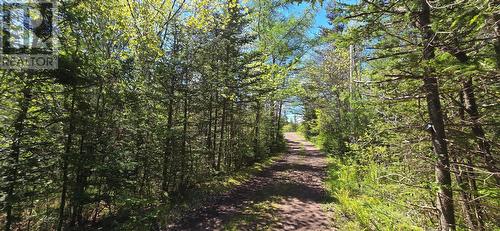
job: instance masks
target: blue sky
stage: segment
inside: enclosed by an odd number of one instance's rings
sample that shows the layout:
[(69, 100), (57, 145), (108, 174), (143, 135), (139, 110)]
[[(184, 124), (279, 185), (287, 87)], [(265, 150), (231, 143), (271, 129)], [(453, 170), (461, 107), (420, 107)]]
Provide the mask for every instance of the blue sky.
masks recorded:
[[(326, 2), (321, 6), (320, 4), (316, 4), (315, 7), (316, 13), (315, 11), (315, 16), (314, 25), (310, 32), (312, 36), (313, 35), (317, 34), (320, 32), (320, 28), (323, 27), (327, 27), (329, 24), (326, 16), (327, 14), (325, 7), (326, 8), (327, 3)], [(310, 4), (308, 3), (302, 3), (300, 4), (295, 4), (291, 6), (288, 8), (286, 13), (284, 14), (292, 14), (299, 15), (302, 13), (306, 10), (310, 8)]]
[[(319, 33), (321, 27), (329, 27), (329, 25), (327, 17), (327, 13), (326, 9), (328, 4), (332, 3), (332, 0), (324, 0), (322, 6), (318, 3), (315, 4), (314, 7), (317, 10), (315, 14), (315, 22), (313, 28), (311, 28), (311, 34), (315, 34)], [(287, 13), (292, 14), (299, 14), (305, 10), (311, 7), (310, 3), (303, 3), (299, 4), (295, 4), (291, 6), (285, 14)], [(355, 4), (359, 1), (357, 0), (336, 0), (336, 2), (338, 2), (350, 4)]]

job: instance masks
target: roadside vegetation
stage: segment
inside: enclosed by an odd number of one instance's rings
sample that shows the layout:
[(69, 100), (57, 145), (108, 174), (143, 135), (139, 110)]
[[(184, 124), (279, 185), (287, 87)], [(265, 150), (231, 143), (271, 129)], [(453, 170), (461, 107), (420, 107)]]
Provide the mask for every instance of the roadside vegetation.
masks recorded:
[[(326, 186), (334, 200), (330, 205), (335, 225), (341, 230), (500, 230), (499, 106), (500, 100), (500, 6), (495, 0), (448, 1), (410, 0), (362, 0), (356, 1), (270, 0), (56, 0), (55, 22), (58, 41), (58, 70), (0, 69), (0, 227), (4, 230), (163, 230), (175, 219), (197, 207), (213, 195), (221, 194), (241, 184), (270, 164), (285, 148), (284, 132), (298, 131), (330, 155)], [(300, 180), (286, 196), (297, 197), (311, 182), (301, 176), (323, 180), (322, 167), (297, 164), (294, 154), (285, 165)], [(272, 201), (248, 206), (248, 215), (229, 222), (228, 230), (253, 221), (257, 213), (267, 213), (273, 209)], [(22, 28), (42, 38), (50, 37), (46, 27), (24, 18), (9, 26)], [(314, 165), (313, 151), (295, 147), (301, 161)], [(17, 36), (3, 29), (1, 33), (3, 45), (14, 43)], [(17, 16), (2, 4), (2, 21)], [(37, 14), (36, 18), (48, 21), (48, 9), (21, 15)], [(326, 221), (307, 223), (318, 228), (326, 228)], [(318, 185), (304, 200), (320, 196), (313, 193), (322, 190)], [(319, 29), (317, 16), (328, 18)], [(22, 47), (23, 52), (36, 54), (36, 49)], [(287, 185), (289, 174), (278, 182)], [(324, 160), (318, 153), (316, 164)]]
[(471, 1), (454, 3), (421, 1), (361, 1), (357, 3), (332, 3), (329, 17), (334, 28), (324, 31), (324, 45), (316, 49), (316, 54), (301, 72), (303, 87), (302, 97), (303, 121), (287, 127), (294, 127), (330, 155), (329, 177), (327, 186), (336, 201), (331, 206), (335, 214), (334, 219), (341, 230), (428, 230), (435, 226), (442, 230), (499, 230), (500, 193), (498, 163), (499, 139), (498, 100), (500, 60), (498, 20), (499, 6), (492, 1)]

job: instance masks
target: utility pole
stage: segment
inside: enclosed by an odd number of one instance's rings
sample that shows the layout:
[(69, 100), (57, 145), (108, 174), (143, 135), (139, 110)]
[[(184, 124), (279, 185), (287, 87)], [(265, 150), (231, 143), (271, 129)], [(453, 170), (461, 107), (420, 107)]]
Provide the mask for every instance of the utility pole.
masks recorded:
[[(353, 45), (350, 45), (349, 48), (349, 92), (348, 111), (351, 112), (352, 112), (352, 104), (351, 106), (353, 99), (353, 74), (355, 66), (354, 63), (354, 56), (353, 52), (354, 48)], [(351, 129), (354, 129), (354, 122), (351, 118), (350, 120), (350, 123)], [(354, 138), (352, 134), (349, 135), (349, 140), (353, 142)]]
[(353, 45), (350, 45), (349, 48), (349, 63), (350, 61), (349, 70), (349, 90), (350, 96), (352, 99), (352, 84), (353, 78), (354, 64), (353, 49)]

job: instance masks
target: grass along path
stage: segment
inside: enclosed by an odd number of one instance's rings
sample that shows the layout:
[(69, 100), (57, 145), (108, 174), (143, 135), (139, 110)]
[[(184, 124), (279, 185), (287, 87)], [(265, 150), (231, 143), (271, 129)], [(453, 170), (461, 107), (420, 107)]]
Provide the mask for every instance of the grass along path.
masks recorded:
[(177, 223), (170, 226), (168, 230), (316, 230), (333, 230), (329, 217), (321, 206), (326, 203), (328, 195), (324, 188), (324, 181), (326, 177), (326, 170), (327, 162), (326, 157), (313, 145), (294, 133), (285, 133), (288, 145), (288, 152), (279, 160), (241, 185), (219, 197), (212, 202), (189, 214)]

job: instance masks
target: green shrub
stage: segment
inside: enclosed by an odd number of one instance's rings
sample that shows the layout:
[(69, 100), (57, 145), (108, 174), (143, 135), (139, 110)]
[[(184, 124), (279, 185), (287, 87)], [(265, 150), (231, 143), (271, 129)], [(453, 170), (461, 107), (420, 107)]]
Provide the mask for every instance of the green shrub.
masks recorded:
[[(411, 209), (403, 206), (408, 195), (402, 191), (402, 185), (386, 183), (381, 183), (380, 176), (388, 174), (385, 167), (373, 162), (367, 163), (360, 165), (351, 160), (344, 160), (334, 157), (330, 157), (329, 162), (327, 186), (331, 196), (335, 199), (332, 205), (336, 217), (334, 218), (338, 223), (340, 230), (425, 230), (421, 227), (428, 227), (422, 214), (416, 213), (412, 213)], [(414, 198), (418, 198), (418, 194), (424, 196), (425, 192), (421, 191), (414, 195)]]
[(284, 125), (283, 128), (283, 132), (297, 132), (298, 128), (298, 124), (292, 123), (288, 123)]

